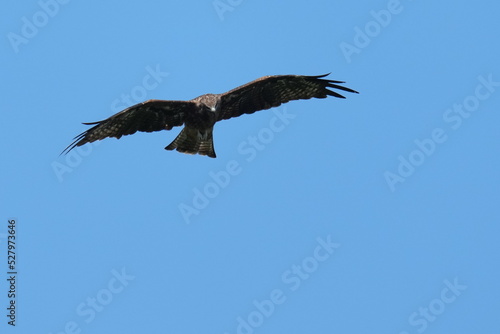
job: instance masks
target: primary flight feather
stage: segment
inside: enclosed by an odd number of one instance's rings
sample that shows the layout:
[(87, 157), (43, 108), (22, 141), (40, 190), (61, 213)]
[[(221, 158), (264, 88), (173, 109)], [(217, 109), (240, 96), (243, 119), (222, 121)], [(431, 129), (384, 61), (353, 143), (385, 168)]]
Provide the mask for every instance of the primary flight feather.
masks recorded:
[(120, 138), (125, 135), (133, 134), (138, 131), (145, 132), (151, 132), (163, 130), (170, 130), (174, 127), (184, 125), (182, 130), (172, 143), (164, 148), (168, 150), (176, 150), (183, 153), (204, 155), (216, 158), (213, 142), (213, 128), (216, 122), (274, 107), (293, 100), (317, 98), (325, 98), (329, 96), (344, 98), (342, 95), (330, 89), (335, 89), (352, 93), (359, 93), (349, 88), (339, 85), (344, 82), (324, 79), (328, 74), (317, 76), (285, 75), (265, 76), (222, 94), (206, 94), (188, 101), (150, 100), (134, 105), (102, 121), (82, 124), (95, 126), (75, 137), (73, 142), (62, 153), (67, 153), (76, 147), (109, 137)]

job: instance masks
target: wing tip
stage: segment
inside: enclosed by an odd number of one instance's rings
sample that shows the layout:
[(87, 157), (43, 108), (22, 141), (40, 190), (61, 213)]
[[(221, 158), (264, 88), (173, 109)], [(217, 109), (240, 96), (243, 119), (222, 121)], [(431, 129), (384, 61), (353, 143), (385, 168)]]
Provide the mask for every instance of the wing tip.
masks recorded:
[(343, 81), (327, 79), (322, 79), (331, 74), (331, 72), (329, 72), (329, 73), (321, 75), (312, 76), (308, 76), (311, 78), (318, 79), (322, 81), (327, 81), (328, 83), (327, 87), (338, 89), (340, 89), (348, 92), (353, 93), (359, 94), (359, 92), (350, 88), (342, 86), (335, 84), (343, 84), (347, 82)]
[(77, 146), (78, 142), (78, 141), (74, 140), (76, 141), (73, 142), (64, 149), (59, 155), (59, 156), (66, 155)]
[(60, 154), (60, 156), (64, 154), (65, 155), (67, 154), (76, 147), (84, 145), (86, 143), (91, 142), (85, 138), (87, 135), (90, 129), (88, 130), (83, 132), (73, 138), (73, 142), (64, 149)]

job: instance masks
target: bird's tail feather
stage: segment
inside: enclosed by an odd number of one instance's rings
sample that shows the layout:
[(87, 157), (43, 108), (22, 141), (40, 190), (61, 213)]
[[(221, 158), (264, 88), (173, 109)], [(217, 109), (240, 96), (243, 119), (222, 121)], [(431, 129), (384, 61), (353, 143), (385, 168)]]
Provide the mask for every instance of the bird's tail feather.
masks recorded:
[(205, 155), (214, 158), (216, 157), (213, 144), (213, 128), (201, 130), (185, 126), (179, 134), (172, 143), (165, 147), (166, 150), (173, 150), (175, 149), (180, 152), (190, 154), (196, 154)]

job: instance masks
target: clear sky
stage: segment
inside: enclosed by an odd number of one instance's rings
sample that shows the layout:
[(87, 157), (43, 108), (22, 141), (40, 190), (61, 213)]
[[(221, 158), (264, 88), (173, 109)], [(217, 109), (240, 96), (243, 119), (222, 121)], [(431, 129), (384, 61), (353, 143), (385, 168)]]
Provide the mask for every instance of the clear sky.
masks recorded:
[[(0, 148), (2, 153), (0, 199), (0, 331), (4, 333), (211, 333), (215, 334), (288, 333), (499, 333), (500, 292), (498, 288), (500, 176), (500, 65), (498, 2), (378, 1), (266, 1), (262, 0), (152, 1), (94, 1), (34, 0), (8, 3), (0, 15), (2, 44)], [(214, 132), (216, 159), (163, 150), (181, 129), (106, 140), (74, 150), (69, 156), (58, 156), (74, 137), (88, 128), (80, 123), (102, 120), (128, 106), (147, 99), (190, 99), (205, 93), (221, 93), (262, 76), (276, 74), (318, 75), (331, 72), (330, 79), (343, 80), (360, 94), (346, 94), (346, 100), (333, 98), (291, 102), (278, 108), (218, 123)], [(9, 298), (7, 243), (9, 219), (16, 219), (14, 298)], [(8, 322), (10, 300), (15, 301), (15, 329)]]

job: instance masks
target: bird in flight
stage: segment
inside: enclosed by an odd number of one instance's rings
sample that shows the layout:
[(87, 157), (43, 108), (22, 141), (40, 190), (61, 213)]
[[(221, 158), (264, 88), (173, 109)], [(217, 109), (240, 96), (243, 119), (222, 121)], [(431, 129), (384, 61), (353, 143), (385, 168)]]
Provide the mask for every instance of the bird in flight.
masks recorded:
[(188, 101), (168, 100), (149, 100), (129, 107), (104, 120), (91, 123), (82, 123), (93, 127), (75, 137), (73, 142), (61, 153), (67, 153), (76, 147), (109, 137), (114, 137), (118, 139), (125, 135), (131, 135), (138, 131), (145, 132), (152, 132), (164, 130), (170, 130), (174, 127), (185, 125), (182, 130), (172, 143), (165, 147), (166, 150), (176, 150), (183, 153), (205, 155), (212, 158), (216, 157), (213, 142), (213, 128), (216, 122), (275, 107), (293, 100), (317, 98), (325, 98), (330, 95), (339, 98), (346, 98), (340, 94), (330, 89), (334, 89), (354, 93), (359, 93), (349, 88), (339, 85), (345, 82), (325, 79), (328, 74), (316, 76), (284, 75), (265, 76), (222, 94), (205, 94)]

